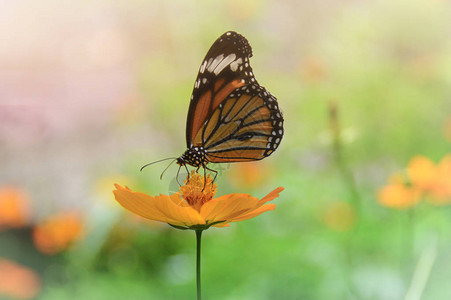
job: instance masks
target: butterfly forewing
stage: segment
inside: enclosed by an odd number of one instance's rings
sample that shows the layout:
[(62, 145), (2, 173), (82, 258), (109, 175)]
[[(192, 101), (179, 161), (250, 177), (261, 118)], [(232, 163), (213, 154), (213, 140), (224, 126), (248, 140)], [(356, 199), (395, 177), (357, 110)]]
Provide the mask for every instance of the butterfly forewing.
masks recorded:
[(188, 149), (193, 146), (193, 142), (200, 129), (212, 114), (213, 112), (233, 91), (242, 86), (253, 83), (257, 84), (250, 66), (249, 59), (252, 55), (252, 50), (247, 40), (241, 35), (232, 31), (225, 33), (216, 40), (209, 50), (200, 67), (191, 98), (187, 121), (186, 136)]

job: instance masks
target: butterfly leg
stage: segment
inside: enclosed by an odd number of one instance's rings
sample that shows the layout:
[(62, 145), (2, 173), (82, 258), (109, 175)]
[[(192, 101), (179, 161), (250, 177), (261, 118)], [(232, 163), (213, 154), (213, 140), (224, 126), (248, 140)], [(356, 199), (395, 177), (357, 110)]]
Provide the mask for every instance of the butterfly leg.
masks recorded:
[(187, 182), (189, 182), (190, 176), (189, 170), (188, 169), (186, 165), (187, 164), (184, 165), (187, 172)]
[(179, 185), (180, 187), (181, 185), (178, 179), (180, 170), (181, 168), (181, 166), (179, 166), (176, 176), (176, 180)]
[(214, 180), (213, 178), (212, 185), (216, 179), (217, 175), (218, 175), (218, 171), (212, 169), (207, 167), (206, 164), (203, 164), (202, 166), (204, 169), (204, 187), (202, 191), (205, 189), (207, 176), (206, 171), (207, 170), (208, 170), (215, 173)]
[[(202, 190), (202, 192), (203, 192), (206, 186), (206, 166), (204, 165), (202, 165), (204, 170), (204, 186)], [(199, 166), (198, 170), (200, 168)]]
[(218, 173), (218, 171), (216, 170), (211, 169), (205, 166), (204, 165), (204, 170), (207, 169), (210, 171), (215, 173), (214, 180), (213, 178), (212, 184), (214, 183), (217, 177)]

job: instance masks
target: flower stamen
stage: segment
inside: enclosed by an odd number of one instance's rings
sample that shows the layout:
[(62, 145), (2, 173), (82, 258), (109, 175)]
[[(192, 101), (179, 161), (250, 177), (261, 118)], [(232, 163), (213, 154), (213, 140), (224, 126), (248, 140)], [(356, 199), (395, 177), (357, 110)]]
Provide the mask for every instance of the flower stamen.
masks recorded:
[(213, 180), (209, 174), (207, 174), (206, 178), (193, 171), (185, 182), (185, 185), (181, 186), (180, 189), (182, 196), (187, 202), (189, 205), (199, 211), (203, 204), (213, 199), (216, 192), (217, 185), (213, 183)]

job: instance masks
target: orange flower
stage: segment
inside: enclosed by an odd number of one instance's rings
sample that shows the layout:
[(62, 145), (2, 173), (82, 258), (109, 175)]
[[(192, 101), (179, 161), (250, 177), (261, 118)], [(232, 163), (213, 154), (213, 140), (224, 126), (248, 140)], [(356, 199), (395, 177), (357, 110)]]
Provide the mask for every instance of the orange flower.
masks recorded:
[(82, 226), (79, 214), (71, 212), (64, 212), (47, 219), (42, 223), (36, 226), (33, 231), (33, 239), (36, 246), (43, 253), (51, 255), (62, 251), (68, 247), (81, 236), (82, 230)]
[(231, 169), (231, 175), (230, 180), (233, 185), (237, 187), (241, 187), (254, 188), (258, 187), (264, 180), (270, 172), (269, 167), (264, 163), (252, 163), (248, 162), (250, 163), (245, 163), (239, 164), (235, 167)]
[(381, 189), (378, 194), (378, 201), (383, 205), (389, 207), (400, 209), (406, 209), (415, 206), (419, 202), (420, 198), (420, 192), (416, 189), (404, 185), (399, 183), (393, 183)]
[(437, 168), (434, 162), (428, 158), (424, 156), (414, 156), (409, 163), (407, 169), (410, 180), (413, 185), (425, 191), (434, 188), (437, 181)]
[(179, 192), (169, 196), (163, 195), (153, 197), (139, 192), (133, 192), (126, 187), (115, 184), (116, 190), (113, 191), (116, 200), (122, 206), (128, 210), (140, 216), (148, 219), (167, 223), (177, 228), (182, 229), (204, 230), (211, 226), (220, 227), (229, 226), (229, 222), (234, 222), (246, 220), (252, 218), (275, 208), (275, 204), (265, 204), (278, 197), (280, 192), (285, 188), (279, 187), (260, 200), (247, 194), (232, 194), (226, 195), (213, 199), (216, 192), (216, 186), (209, 175), (205, 178), (196, 173), (192, 172), (185, 185), (181, 187)]
[(433, 188), (430, 192), (430, 196), (429, 201), (435, 204), (443, 205), (444, 204), (449, 204), (451, 201), (451, 154), (448, 154), (440, 161), (437, 167), (437, 176), (435, 184)]
[(37, 274), (33, 271), (25, 267), (11, 261), (4, 259), (0, 259), (0, 297), (5, 296), (9, 299), (10, 297), (14, 299), (34, 299), (40, 291), (41, 287), (41, 282)]
[(28, 222), (30, 217), (29, 206), (29, 200), (26, 194), (21, 190), (16, 188), (10, 187), (2, 187), (0, 190), (0, 228), (5, 227), (20, 227), (26, 225)]

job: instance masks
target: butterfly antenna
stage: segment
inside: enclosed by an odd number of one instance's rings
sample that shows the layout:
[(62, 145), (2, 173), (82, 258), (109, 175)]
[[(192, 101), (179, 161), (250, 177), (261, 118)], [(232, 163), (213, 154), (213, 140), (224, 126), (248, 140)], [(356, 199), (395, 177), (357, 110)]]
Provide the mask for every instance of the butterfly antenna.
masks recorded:
[(167, 158), (163, 159), (153, 162), (150, 163), (145, 165), (142, 167), (141, 167), (140, 171), (141, 171), (146, 167), (153, 164), (161, 162), (167, 160), (172, 159), (176, 160), (178, 158), (176, 158), (170, 157), (172, 158)]
[(177, 160), (175, 159), (171, 162), (170, 163), (164, 170), (161, 174), (160, 176), (160, 180), (162, 180), (162, 178), (167, 169)]

